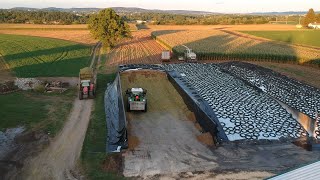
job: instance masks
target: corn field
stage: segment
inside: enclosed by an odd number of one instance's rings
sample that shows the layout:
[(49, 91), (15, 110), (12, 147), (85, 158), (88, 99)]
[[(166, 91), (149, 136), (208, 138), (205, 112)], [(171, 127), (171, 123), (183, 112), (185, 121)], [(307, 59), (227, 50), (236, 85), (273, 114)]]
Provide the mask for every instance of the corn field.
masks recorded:
[(197, 58), (200, 60), (239, 60), (262, 61), (282, 62), (291, 63), (303, 63), (320, 60), (320, 50), (281, 43), (273, 41), (261, 41), (235, 35), (218, 30), (185, 30), (166, 33), (163, 31), (156, 31), (152, 32), (152, 37), (158, 41), (161, 44), (171, 49), (178, 56), (182, 54), (185, 48), (181, 46), (183, 44), (194, 50), (197, 54)]

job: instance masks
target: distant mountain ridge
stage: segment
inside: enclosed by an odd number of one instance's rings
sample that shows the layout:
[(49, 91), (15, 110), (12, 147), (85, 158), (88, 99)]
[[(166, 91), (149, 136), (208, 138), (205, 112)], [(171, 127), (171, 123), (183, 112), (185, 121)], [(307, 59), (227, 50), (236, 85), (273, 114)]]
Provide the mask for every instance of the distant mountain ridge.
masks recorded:
[[(165, 10), (151, 9), (147, 9), (132, 7), (109, 7), (113, 9), (118, 13), (159, 13), (176, 14), (199, 15), (220, 14), (218, 13), (202, 11), (181, 10)], [(97, 12), (104, 8), (58, 8), (54, 7), (42, 8), (37, 8), (19, 7), (14, 7), (16, 8), (12, 8), (9, 10), (14, 10), (33, 11), (56, 11), (65, 12), (84, 13), (90, 13)]]
[[(222, 13), (203, 11), (181, 10), (168, 10), (150, 9), (146, 9), (134, 7), (109, 7), (114, 9), (117, 13), (162, 13), (173, 14), (194, 15), (205, 15), (224, 14)], [(14, 7), (16, 8), (11, 8), (11, 10), (15, 10), (34, 11), (57, 11), (64, 12), (83, 13), (92, 13), (97, 12), (104, 8), (58, 8), (54, 7), (42, 8), (38, 8), (18, 7)], [(285, 12), (263, 12), (243, 13), (228, 13), (231, 14), (240, 14), (261, 15), (303, 15), (307, 13), (307, 11), (289, 11)], [(320, 11), (319, 11), (315, 13), (320, 13)]]

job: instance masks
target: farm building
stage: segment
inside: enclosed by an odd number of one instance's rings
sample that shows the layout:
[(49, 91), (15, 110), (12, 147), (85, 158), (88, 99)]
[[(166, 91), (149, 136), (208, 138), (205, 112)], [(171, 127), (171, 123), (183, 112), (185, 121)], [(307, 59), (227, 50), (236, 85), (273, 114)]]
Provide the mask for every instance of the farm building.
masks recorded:
[(320, 24), (318, 23), (309, 23), (308, 26), (309, 28), (316, 29), (320, 29)]

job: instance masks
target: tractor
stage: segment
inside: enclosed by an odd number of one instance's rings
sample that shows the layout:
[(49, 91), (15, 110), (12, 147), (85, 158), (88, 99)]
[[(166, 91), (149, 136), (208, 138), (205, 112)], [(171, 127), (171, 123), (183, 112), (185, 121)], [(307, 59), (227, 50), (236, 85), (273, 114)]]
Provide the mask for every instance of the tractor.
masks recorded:
[(146, 96), (147, 90), (146, 90), (142, 88), (130, 88), (126, 90), (127, 102), (127, 110), (128, 112), (133, 111), (140, 111), (147, 112), (147, 101)]

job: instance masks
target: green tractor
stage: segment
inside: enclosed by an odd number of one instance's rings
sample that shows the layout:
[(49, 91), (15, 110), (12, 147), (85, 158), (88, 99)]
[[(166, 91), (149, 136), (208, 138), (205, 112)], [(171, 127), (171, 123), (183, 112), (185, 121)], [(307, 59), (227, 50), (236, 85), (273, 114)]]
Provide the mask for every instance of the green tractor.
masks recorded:
[(146, 96), (147, 90), (146, 90), (142, 88), (130, 88), (126, 90), (127, 100), (127, 110), (128, 112), (133, 111), (140, 111), (147, 112), (147, 101)]

